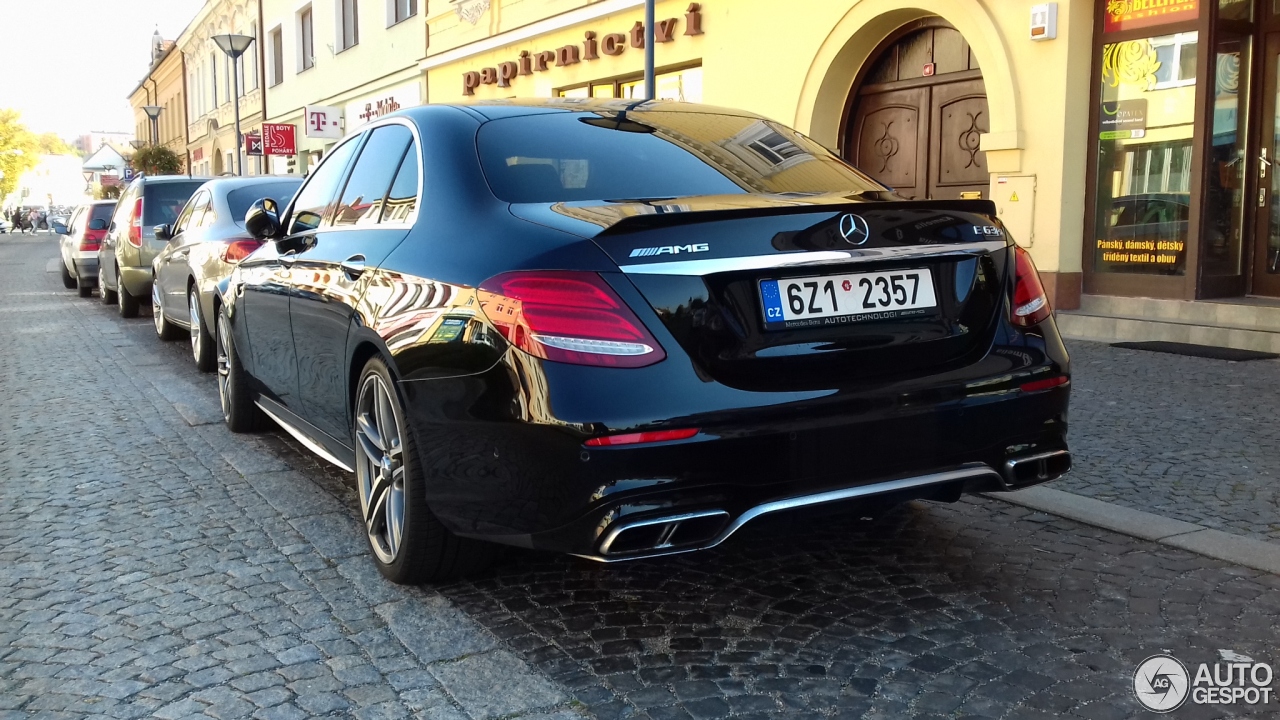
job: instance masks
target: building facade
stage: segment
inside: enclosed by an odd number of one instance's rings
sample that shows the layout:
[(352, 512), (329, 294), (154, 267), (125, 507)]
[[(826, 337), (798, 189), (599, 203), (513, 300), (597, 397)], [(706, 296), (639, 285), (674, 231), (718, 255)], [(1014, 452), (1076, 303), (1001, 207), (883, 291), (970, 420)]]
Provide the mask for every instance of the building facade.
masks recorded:
[[(1280, 294), (1280, 173), (1275, 172), (1280, 5), (1262, 0), (1064, 0), (1054, 3), (987, 0), (815, 0), (801, 4), (769, 0), (659, 0), (657, 28), (658, 96), (747, 109), (795, 127), (831, 147), (873, 177), (910, 198), (990, 198), (1019, 243), (1029, 248), (1059, 309), (1077, 308), (1082, 293), (1192, 300)], [(643, 0), (452, 0), (431, 5), (428, 53), (420, 64), (432, 103), (516, 97), (634, 97), (643, 67)]]
[[(129, 97), (134, 113), (136, 138), (148, 143), (155, 143), (166, 147), (185, 160), (187, 156), (187, 135), (188, 127), (183, 56), (174, 41), (163, 40), (157, 35), (153, 37), (151, 66), (148, 74), (138, 85)], [(147, 105), (161, 107), (160, 112), (154, 124), (143, 109)]]
[[(237, 82), (241, 134), (248, 135), (260, 131), (264, 115), (265, 92), (263, 87), (262, 66), (261, 18), (259, 0), (207, 0), (176, 42), (184, 63), (187, 103), (187, 144), (188, 166), (193, 174), (214, 176), (235, 172), (237, 154), (245, 150), (236, 138), (234, 106), (232, 96)], [(255, 41), (235, 65), (211, 38), (222, 33), (254, 36)], [(263, 174), (267, 169), (261, 158), (242, 154), (243, 175)]]
[(265, 78), (269, 122), (295, 126), (296, 157), (271, 157), (271, 172), (304, 174), (342, 135), (388, 112), (425, 103), (423, 79), (416, 65), (425, 53), (426, 36), (422, 10), (427, 0), (263, 0)]

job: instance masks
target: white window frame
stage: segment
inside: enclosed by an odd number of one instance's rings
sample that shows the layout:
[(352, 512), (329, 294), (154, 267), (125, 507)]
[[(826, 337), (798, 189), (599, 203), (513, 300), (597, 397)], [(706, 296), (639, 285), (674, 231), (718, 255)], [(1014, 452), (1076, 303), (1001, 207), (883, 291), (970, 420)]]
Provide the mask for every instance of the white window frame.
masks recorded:
[[(386, 26), (389, 28), (412, 18), (418, 15), (419, 7), (419, 0), (385, 0)], [(399, 10), (402, 6), (406, 8), (406, 14), (402, 17), (398, 17)]]
[[(334, 46), (335, 54), (343, 52), (358, 45), (360, 41), (359, 26), (359, 0), (334, 0), (334, 31), (335, 35)], [(352, 6), (352, 20), (354, 25), (353, 40), (350, 44), (346, 44), (346, 16), (345, 7), (349, 2)]]
[[(284, 34), (282, 25), (278, 24), (268, 31), (266, 52), (267, 56), (267, 87), (271, 88), (284, 82), (284, 70), (285, 66), (284, 59)], [(275, 41), (276, 36), (280, 38), (279, 46), (277, 49)]]
[[(1153, 51), (1159, 47), (1173, 47), (1172, 73), (1177, 74), (1181, 67), (1181, 54), (1184, 47), (1188, 45), (1198, 46), (1198, 32), (1176, 33), (1168, 39), (1160, 38), (1160, 42), (1151, 42)], [(1155, 83), (1154, 89), (1162, 89), (1194, 85), (1196, 81), (1194, 76), (1190, 78), (1176, 78), (1172, 80)]]
[[(296, 66), (295, 74), (299, 74), (315, 67), (316, 62), (314, 45), (315, 35), (315, 15), (312, 3), (307, 3), (299, 8), (295, 13), (295, 33), (298, 40), (295, 54)], [(310, 14), (310, 39), (308, 43), (307, 33), (304, 33), (303, 18), (304, 14)], [(308, 44), (310, 53), (308, 58)]]

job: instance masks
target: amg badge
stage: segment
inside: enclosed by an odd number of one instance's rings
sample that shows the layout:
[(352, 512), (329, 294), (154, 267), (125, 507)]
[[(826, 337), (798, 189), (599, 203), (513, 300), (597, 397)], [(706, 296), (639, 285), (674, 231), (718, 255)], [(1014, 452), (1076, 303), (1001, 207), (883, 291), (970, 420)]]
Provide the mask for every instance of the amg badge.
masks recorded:
[(637, 257), (654, 256), (664, 254), (697, 253), (709, 251), (709, 244), (705, 243), (687, 245), (640, 248), (632, 250), (629, 257), (633, 258)]

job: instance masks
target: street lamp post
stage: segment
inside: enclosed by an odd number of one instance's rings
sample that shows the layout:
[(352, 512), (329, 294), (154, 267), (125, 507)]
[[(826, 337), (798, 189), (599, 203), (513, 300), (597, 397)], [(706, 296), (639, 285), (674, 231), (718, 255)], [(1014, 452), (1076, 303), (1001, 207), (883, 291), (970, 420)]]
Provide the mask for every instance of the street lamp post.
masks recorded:
[(655, 63), (655, 0), (646, 0), (645, 15), (645, 76), (646, 100), (655, 100), (656, 90)]
[(233, 94), (232, 100), (234, 112), (235, 128), (236, 162), (236, 176), (242, 175), (242, 138), (240, 128), (239, 97), (238, 66), (240, 58), (255, 40), (253, 36), (234, 34), (213, 35), (214, 41), (222, 51), (230, 57), (232, 62)]
[(149, 118), (151, 127), (151, 145), (158, 145), (158, 118), (164, 108), (156, 105), (146, 105), (141, 108)]

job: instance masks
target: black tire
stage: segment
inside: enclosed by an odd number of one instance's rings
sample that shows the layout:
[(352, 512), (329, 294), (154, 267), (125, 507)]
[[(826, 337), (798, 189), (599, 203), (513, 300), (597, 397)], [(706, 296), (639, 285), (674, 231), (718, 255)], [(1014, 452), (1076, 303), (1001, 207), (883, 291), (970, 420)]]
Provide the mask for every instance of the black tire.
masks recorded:
[(217, 353), (218, 387), (225, 422), (231, 431), (237, 433), (249, 433), (261, 431), (267, 424), (267, 417), (254, 403), (249, 390), (249, 379), (239, 359), (224, 308), (220, 308), (215, 333), (218, 349)]
[(117, 283), (118, 309), (120, 317), (125, 318), (134, 318), (138, 316), (140, 307), (140, 302), (137, 297), (133, 296), (124, 285), (117, 267)]
[(84, 298), (88, 298), (92, 296), (92, 292), (94, 285), (90, 283), (81, 275), (77, 272), (76, 281), (76, 285), (79, 297)]
[(177, 340), (185, 335), (180, 328), (166, 318), (163, 311), (162, 300), (160, 296), (161, 289), (153, 276), (152, 304), (153, 322), (157, 337), (163, 341)]
[(215, 344), (207, 329), (199, 304), (199, 291), (194, 284), (188, 289), (188, 309), (195, 307), (193, 313), (190, 309), (192, 326), (190, 333), (193, 356), (197, 369), (202, 372), (213, 372), (217, 367), (217, 354)]
[(60, 263), (61, 278), (65, 289), (74, 289), (76, 286), (76, 281), (69, 272), (65, 262), (60, 259)]
[(116, 292), (108, 288), (105, 282), (105, 275), (100, 267), (99, 274), (99, 282), (98, 282), (100, 298), (100, 302), (104, 305), (110, 305), (114, 304), (119, 300)]
[[(366, 535), (375, 564), (382, 575), (394, 583), (409, 585), (443, 581), (481, 571), (490, 565), (496, 553), (496, 546), (485, 542), (459, 537), (446, 528), (432, 512), (426, 501), (426, 485), (414, 435), (406, 420), (402, 396), (382, 358), (374, 357), (365, 365), (356, 388), (357, 398), (353, 413), (360, 414), (364, 405), (361, 399), (375, 376), (388, 393), (400, 440), (400, 461), (402, 469), (403, 529), (399, 546), (389, 562), (383, 559), (386, 547), (378, 547), (372, 533)], [(352, 417), (352, 424), (357, 456), (357, 491), (362, 497), (362, 512), (368, 505), (363, 478), (371, 471), (372, 463), (361, 448), (361, 440), (358, 436), (356, 417)]]

